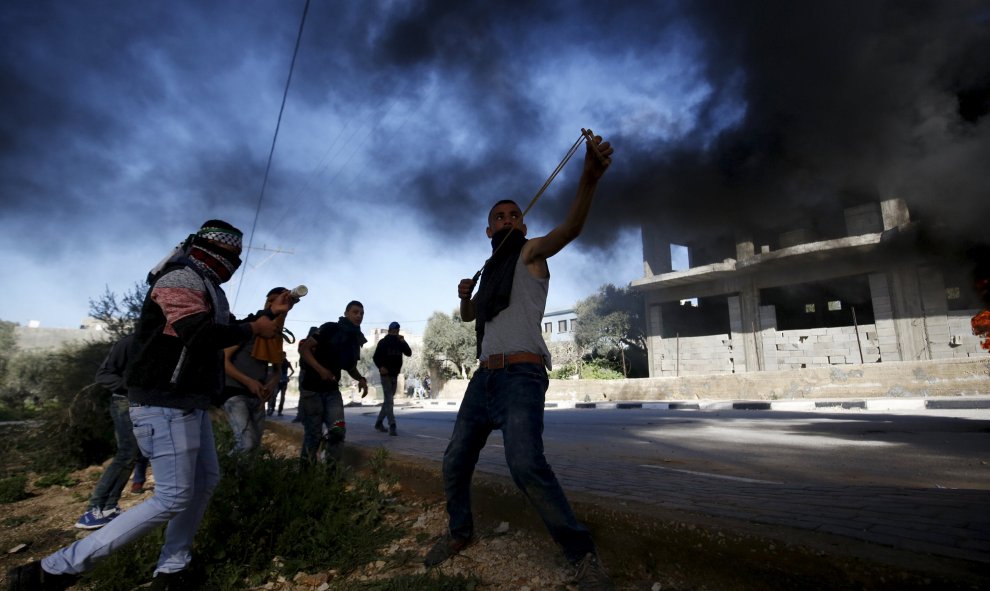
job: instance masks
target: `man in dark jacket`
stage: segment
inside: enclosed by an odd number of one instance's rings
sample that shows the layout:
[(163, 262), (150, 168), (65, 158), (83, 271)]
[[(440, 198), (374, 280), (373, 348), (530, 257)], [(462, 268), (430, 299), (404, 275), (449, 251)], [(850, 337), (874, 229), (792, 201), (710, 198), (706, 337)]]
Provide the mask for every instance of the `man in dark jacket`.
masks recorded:
[(129, 415), (129, 404), (124, 383), (124, 376), (128, 355), (128, 351), (134, 335), (128, 335), (113, 343), (110, 352), (101, 365), (96, 374), (95, 381), (111, 392), (110, 414), (114, 425), (117, 452), (95, 487), (89, 501), (87, 510), (76, 523), (75, 527), (81, 529), (100, 529), (121, 513), (118, 502), (132, 469), (140, 460), (140, 464), (135, 470), (135, 476), (140, 475), (143, 483), (148, 461), (140, 454)]
[(396, 390), (398, 377), (403, 363), (402, 355), (411, 356), (411, 350), (403, 336), (399, 334), (400, 326), (398, 322), (390, 322), (387, 335), (378, 342), (373, 360), (380, 373), (384, 396), (384, 402), (376, 421), (375, 428), (380, 431), (386, 431), (383, 422), (386, 417), (389, 423), (388, 433), (393, 436), (397, 435), (393, 404)]
[(326, 437), (328, 460), (337, 461), (346, 432), (342, 399), (339, 386), (342, 371), (346, 371), (357, 382), (363, 398), (368, 392), (367, 379), (357, 371), (357, 363), (360, 358), (360, 348), (367, 340), (359, 329), (364, 315), (363, 305), (357, 301), (350, 301), (338, 321), (325, 323), (300, 343), (301, 388), (299, 405), (304, 429), (304, 435), (301, 456), (303, 460), (316, 461), (324, 424), (328, 430)]
[(152, 287), (142, 307), (126, 373), (131, 419), (140, 450), (150, 459), (156, 480), (155, 495), (120, 515), (100, 530), (42, 559), (9, 571), (9, 589), (66, 589), (101, 558), (167, 523), (165, 538), (150, 589), (197, 589), (189, 570), (192, 541), (219, 478), (219, 468), (210, 420), (207, 411), (223, 384), (223, 348), (245, 341), (253, 335), (272, 337), (278, 334), (274, 317), (289, 310), (287, 294), (273, 303), (267, 314), (250, 321), (235, 321), (220, 285), (229, 279), (240, 264), (242, 233), (227, 222), (210, 220), (166, 261), (161, 271), (148, 276)]

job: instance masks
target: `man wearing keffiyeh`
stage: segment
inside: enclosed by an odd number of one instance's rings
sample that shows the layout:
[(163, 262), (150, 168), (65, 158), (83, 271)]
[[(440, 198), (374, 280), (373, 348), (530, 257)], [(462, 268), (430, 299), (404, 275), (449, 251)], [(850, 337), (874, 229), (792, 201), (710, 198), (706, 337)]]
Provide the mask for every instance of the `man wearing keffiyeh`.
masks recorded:
[(489, 212), (486, 233), (492, 244), (492, 254), (482, 270), (480, 287), (473, 299), (474, 279), (463, 279), (458, 286), (462, 321), (476, 321), (477, 348), (480, 364), (465, 392), (443, 460), (443, 474), (449, 524), (448, 530), (428, 552), (423, 563), (428, 567), (439, 565), (468, 546), (474, 537), (470, 497), (471, 480), (479, 454), (492, 430), (502, 430), (505, 456), (514, 482), (535, 507), (553, 537), (575, 568), (579, 590), (613, 589), (611, 582), (600, 563), (589, 530), (576, 519), (562, 489), (544, 455), (542, 438), (544, 401), (551, 359), (540, 329), (548, 291), (550, 274), (547, 261), (580, 234), (590, 209), (597, 184), (611, 162), (612, 147), (599, 136), (588, 138), (584, 165), (576, 197), (564, 222), (544, 236), (528, 239), (522, 211), (514, 201), (498, 201)]
[(64, 589), (74, 584), (80, 575), (109, 554), (166, 524), (165, 537), (150, 589), (192, 589), (201, 587), (190, 569), (192, 541), (220, 475), (208, 411), (223, 382), (223, 349), (246, 341), (253, 336), (274, 337), (279, 333), (274, 317), (289, 310), (288, 293), (276, 297), (266, 314), (249, 321), (237, 321), (231, 314), (221, 284), (229, 279), (240, 264), (241, 231), (225, 221), (211, 219), (149, 274), (150, 289), (139, 316), (125, 374), (133, 430), (142, 453), (149, 458), (157, 481), (153, 497), (122, 513), (96, 532), (42, 559), (11, 570), (8, 574), (9, 589)]

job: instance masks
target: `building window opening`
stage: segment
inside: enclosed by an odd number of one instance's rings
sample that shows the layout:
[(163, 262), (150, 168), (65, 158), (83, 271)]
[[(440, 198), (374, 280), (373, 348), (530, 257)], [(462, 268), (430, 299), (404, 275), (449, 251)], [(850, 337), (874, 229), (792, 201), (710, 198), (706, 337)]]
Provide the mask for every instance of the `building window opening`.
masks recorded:
[(672, 271), (682, 271), (690, 269), (690, 255), (689, 248), (684, 245), (680, 245), (671, 243), (670, 248)]
[(576, 329), (576, 319), (572, 319), (571, 321), (570, 319), (570, 329), (573, 333)]
[(868, 278), (864, 275), (838, 278), (820, 282), (790, 285), (760, 290), (760, 303), (765, 306), (770, 305), (775, 307), (778, 330), (797, 330), (817, 328), (824, 328), (871, 324), (875, 321)]
[(562, 320), (558, 321), (558, 333), (562, 333), (567, 332), (567, 320)]
[(964, 311), (979, 310), (982, 306), (973, 284), (973, 280), (967, 268), (959, 270), (942, 270), (945, 283), (946, 304), (949, 311)]
[(544, 323), (544, 333), (552, 333), (552, 324), (551, 322), (548, 322)]
[(728, 297), (723, 295), (714, 297), (690, 298), (696, 305), (682, 305), (681, 301), (668, 302), (661, 305), (661, 315), (663, 319), (663, 327), (662, 338), (705, 336), (723, 334), (729, 334), (730, 328)]

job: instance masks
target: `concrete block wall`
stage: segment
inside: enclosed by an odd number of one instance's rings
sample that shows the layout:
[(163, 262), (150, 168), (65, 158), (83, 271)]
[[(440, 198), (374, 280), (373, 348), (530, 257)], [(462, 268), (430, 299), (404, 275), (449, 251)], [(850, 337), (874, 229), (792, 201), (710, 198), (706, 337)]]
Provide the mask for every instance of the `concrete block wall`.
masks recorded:
[(987, 351), (980, 346), (980, 337), (973, 335), (972, 331), (971, 318), (981, 311), (976, 309), (972, 310), (955, 311), (947, 313), (947, 322), (949, 338), (948, 354), (939, 356), (939, 358), (988, 358)]
[(859, 325), (859, 339), (857, 344), (856, 327), (839, 327), (781, 331), (764, 331), (763, 336), (763, 348), (765, 352), (765, 370), (799, 369), (854, 364), (860, 364), (860, 346), (862, 346), (863, 363), (878, 363), (881, 358), (876, 326), (872, 324)]
[(674, 376), (734, 373), (735, 355), (732, 338), (727, 334), (705, 336), (657, 339), (653, 351), (655, 357), (654, 376)]
[[(729, 374), (608, 380), (551, 380), (546, 397), (547, 401), (601, 402), (620, 401), (709, 400), (764, 400), (970, 396), (990, 396), (990, 356), (985, 353), (981, 358), (929, 361), (896, 362), (810, 368), (801, 370), (786, 370)], [(462, 399), (467, 384), (467, 380), (453, 380), (443, 385), (438, 396), (450, 402)]]

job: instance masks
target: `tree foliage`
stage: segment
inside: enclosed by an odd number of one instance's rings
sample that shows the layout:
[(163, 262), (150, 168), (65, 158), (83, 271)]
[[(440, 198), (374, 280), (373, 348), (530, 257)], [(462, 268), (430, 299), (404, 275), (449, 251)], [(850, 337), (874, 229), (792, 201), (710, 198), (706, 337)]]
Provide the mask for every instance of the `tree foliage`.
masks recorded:
[(568, 379), (580, 376), (581, 370), (582, 360), (586, 353), (574, 340), (566, 340), (564, 341), (547, 341), (548, 352), (550, 353), (553, 365), (553, 369), (548, 376), (552, 379)]
[(5, 390), (1, 387), (5, 382), (9, 367), (12, 360), (16, 354), (16, 339), (15, 330), (16, 324), (6, 321), (0, 320), (0, 396)]
[(89, 299), (89, 315), (101, 322), (114, 341), (118, 340), (134, 331), (147, 291), (147, 285), (137, 282), (132, 286), (131, 290), (120, 296), (106, 287), (104, 293), (96, 299)]
[(578, 320), (575, 332), (575, 342), (583, 349), (589, 352), (592, 358), (609, 360), (620, 371), (631, 377), (648, 375), (645, 365), (646, 359), (646, 336), (644, 314), (644, 303), (642, 295), (627, 288), (618, 288), (611, 284), (606, 284), (600, 288), (598, 293), (578, 302), (576, 309)]
[(442, 377), (469, 377), (476, 360), (476, 337), (474, 329), (474, 322), (462, 322), (459, 311), (455, 311), (450, 315), (437, 311), (429, 318), (423, 337), (423, 359), (431, 369), (436, 369)]

